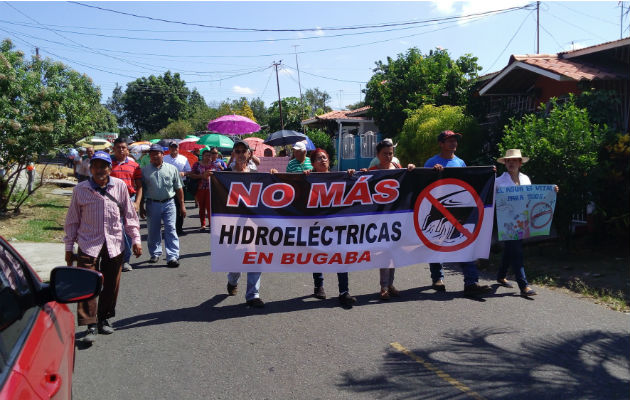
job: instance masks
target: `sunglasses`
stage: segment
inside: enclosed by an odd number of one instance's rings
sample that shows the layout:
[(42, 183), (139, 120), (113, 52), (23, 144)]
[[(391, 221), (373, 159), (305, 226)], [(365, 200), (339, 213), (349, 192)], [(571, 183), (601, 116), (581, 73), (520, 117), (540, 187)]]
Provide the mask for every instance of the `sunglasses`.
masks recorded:
[(319, 156), (321, 157), (317, 157), (313, 160), (318, 161), (328, 161), (328, 157), (324, 156)]

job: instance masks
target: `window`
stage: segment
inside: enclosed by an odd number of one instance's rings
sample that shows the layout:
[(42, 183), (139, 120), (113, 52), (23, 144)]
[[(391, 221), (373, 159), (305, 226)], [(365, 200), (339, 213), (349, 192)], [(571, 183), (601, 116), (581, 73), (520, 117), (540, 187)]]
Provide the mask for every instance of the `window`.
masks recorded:
[(355, 136), (346, 132), (342, 137), (342, 159), (355, 159)]
[(30, 273), (19, 259), (0, 243), (0, 302), (2, 306), (0, 313), (0, 385), (4, 380), (9, 370), (21, 348), (29, 332), (39, 307), (33, 305), (33, 295), (26, 275)]
[(360, 134), (360, 140), (361, 158), (372, 158), (376, 156), (376, 134), (372, 131), (368, 131)]

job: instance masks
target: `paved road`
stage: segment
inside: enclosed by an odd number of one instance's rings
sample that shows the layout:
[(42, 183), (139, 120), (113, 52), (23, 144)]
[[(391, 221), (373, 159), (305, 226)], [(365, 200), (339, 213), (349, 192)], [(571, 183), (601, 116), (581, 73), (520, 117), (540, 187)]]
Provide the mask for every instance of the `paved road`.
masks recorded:
[[(427, 264), (397, 270), (396, 281), (402, 299), (385, 303), (377, 301), (378, 270), (350, 273), (350, 292), (358, 298), (358, 305), (348, 311), (337, 306), (336, 275), (326, 275), (326, 292), (331, 298), (323, 301), (312, 298), (311, 274), (262, 274), (261, 295), (268, 305), (261, 311), (244, 306), (244, 276), (238, 296), (227, 297), (225, 274), (210, 272), (209, 235), (195, 232), (183, 237), (181, 267), (173, 269), (146, 263), (146, 252), (132, 272), (123, 274), (114, 335), (100, 337), (91, 348), (78, 348), (74, 378), (74, 399), (479, 399), (617, 399), (630, 397), (630, 363), (629, 316), (556, 291), (542, 289), (532, 301), (519, 297), (513, 289), (500, 288), (483, 302), (462, 298), (462, 275), (453, 270), (446, 276), (447, 294), (438, 294), (431, 290)], [(185, 227), (197, 227), (197, 211), (190, 208)]]

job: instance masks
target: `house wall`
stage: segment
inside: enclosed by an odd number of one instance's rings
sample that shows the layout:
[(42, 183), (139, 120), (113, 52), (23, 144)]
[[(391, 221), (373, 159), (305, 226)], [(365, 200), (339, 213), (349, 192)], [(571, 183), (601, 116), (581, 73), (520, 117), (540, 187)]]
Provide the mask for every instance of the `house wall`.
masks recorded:
[(540, 94), (538, 97), (538, 104), (542, 102), (545, 103), (552, 97), (560, 97), (571, 93), (580, 94), (576, 81), (557, 81), (540, 75), (536, 80), (535, 87), (540, 90)]

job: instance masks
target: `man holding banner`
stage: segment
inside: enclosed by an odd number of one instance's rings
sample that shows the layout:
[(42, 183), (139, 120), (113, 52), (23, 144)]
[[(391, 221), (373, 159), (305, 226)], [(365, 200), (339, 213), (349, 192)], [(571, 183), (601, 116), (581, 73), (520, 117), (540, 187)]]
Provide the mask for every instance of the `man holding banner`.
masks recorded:
[[(449, 130), (445, 130), (439, 134), (437, 139), (440, 149), (440, 153), (431, 158), (425, 163), (424, 167), (429, 168), (433, 168), (438, 171), (442, 171), (446, 167), (466, 167), (465, 162), (455, 155), (459, 139), (462, 135)], [(464, 294), (473, 296), (491, 293), (492, 291), (491, 287), (487, 285), (479, 285), (478, 280), (478, 271), (475, 261), (457, 263), (462, 267), (464, 275)], [(431, 278), (433, 283), (432, 288), (439, 292), (445, 292), (445, 286), (443, 282), (444, 276), (443, 267), (441, 263), (430, 263)]]
[[(548, 204), (544, 202), (538, 202), (540, 194), (535, 194), (528, 176), (520, 172), (521, 165), (529, 161), (529, 157), (523, 157), (520, 149), (508, 149), (504, 157), (498, 158), (497, 162), (505, 165), (507, 170), (495, 180), (498, 196), (505, 193), (505, 200), (497, 198), (497, 220), (499, 240), (504, 240), (504, 252), (502, 260), (502, 264), (497, 273), (497, 282), (508, 289), (513, 287), (506, 278), (509, 265), (511, 265), (522, 296), (533, 296), (537, 293), (530, 288), (525, 274), (523, 260), (522, 239), (530, 236), (529, 230), (532, 216), (528, 208), (532, 198), (538, 204)], [(511, 209), (510, 222), (503, 222), (501, 215), (502, 209)], [(530, 185), (527, 189), (532, 189), (522, 192), (523, 188), (513, 188), (517, 186), (523, 186)], [(551, 209), (551, 213), (548, 218), (550, 224), (553, 213), (553, 207), (546, 207)], [(516, 203), (526, 202), (524, 207), (516, 207)], [(558, 193), (558, 185), (553, 185), (553, 190)], [(555, 205), (555, 194), (552, 201), (552, 206)]]

